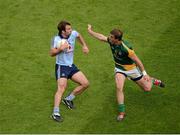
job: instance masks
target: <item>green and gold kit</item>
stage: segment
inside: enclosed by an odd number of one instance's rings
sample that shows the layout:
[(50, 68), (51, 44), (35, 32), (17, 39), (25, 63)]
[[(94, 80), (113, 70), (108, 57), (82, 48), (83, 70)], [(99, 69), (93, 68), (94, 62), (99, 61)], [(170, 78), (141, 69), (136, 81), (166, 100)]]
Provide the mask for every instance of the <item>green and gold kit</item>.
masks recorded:
[(134, 53), (135, 55), (135, 53), (132, 48), (132, 47), (128, 42), (123, 40), (121, 44), (119, 45), (112, 44), (109, 42), (109, 38), (108, 41), (108, 42), (110, 45), (112, 52), (115, 63), (115, 67), (125, 71), (131, 70), (135, 68), (136, 66), (135, 62), (129, 57), (132, 56)]

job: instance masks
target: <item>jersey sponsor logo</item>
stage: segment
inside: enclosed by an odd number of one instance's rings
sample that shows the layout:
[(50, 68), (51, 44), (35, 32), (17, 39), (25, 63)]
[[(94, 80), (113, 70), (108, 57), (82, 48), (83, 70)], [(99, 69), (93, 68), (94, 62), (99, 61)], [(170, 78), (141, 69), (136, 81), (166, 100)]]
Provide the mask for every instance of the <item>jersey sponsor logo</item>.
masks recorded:
[(115, 53), (114, 53), (116, 57), (118, 57), (122, 55), (122, 52), (117, 50), (115, 50)]
[(70, 45), (69, 44), (69, 47), (64, 53), (68, 54), (66, 53), (72, 53), (74, 51), (74, 47)]
[(119, 50), (118, 55), (122, 55), (121, 50), (120, 52)]

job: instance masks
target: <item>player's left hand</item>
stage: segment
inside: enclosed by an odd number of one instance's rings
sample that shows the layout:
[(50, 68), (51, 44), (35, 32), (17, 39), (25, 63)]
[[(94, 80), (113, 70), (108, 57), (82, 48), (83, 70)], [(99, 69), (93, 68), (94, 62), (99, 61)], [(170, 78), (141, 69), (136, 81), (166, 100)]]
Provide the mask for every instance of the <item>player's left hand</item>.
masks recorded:
[(88, 54), (89, 52), (89, 50), (87, 46), (83, 46), (82, 51), (84, 52), (82, 53)]
[(91, 30), (92, 30), (92, 25), (88, 24), (88, 31)]

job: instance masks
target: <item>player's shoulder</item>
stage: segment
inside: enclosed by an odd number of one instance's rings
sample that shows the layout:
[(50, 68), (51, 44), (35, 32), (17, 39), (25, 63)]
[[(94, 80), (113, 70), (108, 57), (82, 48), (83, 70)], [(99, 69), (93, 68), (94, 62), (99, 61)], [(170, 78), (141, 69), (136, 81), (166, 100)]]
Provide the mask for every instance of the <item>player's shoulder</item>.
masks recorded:
[(72, 30), (72, 34), (77, 34), (80, 33), (76, 30)]
[(55, 35), (52, 39), (55, 41), (57, 41), (61, 39), (58, 35)]
[(79, 34), (76, 30), (72, 30), (71, 35), (70, 37), (73, 38), (75, 38), (79, 36)]
[(133, 45), (128, 41), (127, 40), (123, 40), (124, 45), (128, 47), (129, 49), (133, 49)]

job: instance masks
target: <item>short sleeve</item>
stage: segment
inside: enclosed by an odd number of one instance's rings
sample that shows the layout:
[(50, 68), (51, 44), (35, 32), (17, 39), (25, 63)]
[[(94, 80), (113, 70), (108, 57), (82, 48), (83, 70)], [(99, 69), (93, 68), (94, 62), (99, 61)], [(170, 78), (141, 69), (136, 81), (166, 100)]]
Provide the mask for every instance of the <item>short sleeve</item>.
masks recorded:
[(75, 38), (79, 36), (79, 34), (75, 29), (74, 31), (73, 29), (72, 34)]
[(110, 43), (109, 37), (107, 37), (107, 41), (110, 46), (112, 46), (111, 41)]
[(128, 49), (128, 57), (130, 57), (135, 54), (134, 50)]
[(51, 48), (57, 48), (58, 38), (54, 37), (51, 41)]
[(107, 42), (110, 43), (109, 38), (108, 36), (107, 38)]
[(128, 57), (130, 57), (135, 54), (134, 50), (127, 46), (122, 42), (122, 44), (127, 51), (128, 55)]

